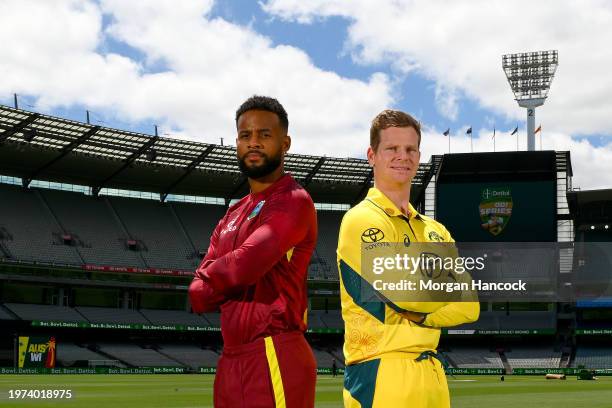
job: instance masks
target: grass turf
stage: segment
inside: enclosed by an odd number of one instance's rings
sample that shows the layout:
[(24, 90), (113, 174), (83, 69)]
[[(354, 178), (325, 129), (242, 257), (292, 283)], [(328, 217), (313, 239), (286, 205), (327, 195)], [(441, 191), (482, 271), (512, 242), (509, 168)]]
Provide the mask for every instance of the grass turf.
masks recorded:
[[(102, 407), (107, 408), (172, 407), (212, 407), (212, 384), (215, 377), (210, 375), (1, 375), (0, 380), (0, 407)], [(612, 377), (602, 377), (597, 381), (579, 381), (570, 376), (566, 381), (546, 380), (541, 376), (506, 376), (506, 382), (500, 382), (498, 376), (458, 376), (448, 378), (453, 408), (464, 408), (477, 406), (481, 408), (548, 408), (571, 407), (607, 408), (612, 406)], [(317, 383), (316, 408), (342, 407), (342, 377), (319, 376)], [(72, 389), (73, 396), (72, 400), (58, 400), (30, 399), (10, 400), (8, 389)]]

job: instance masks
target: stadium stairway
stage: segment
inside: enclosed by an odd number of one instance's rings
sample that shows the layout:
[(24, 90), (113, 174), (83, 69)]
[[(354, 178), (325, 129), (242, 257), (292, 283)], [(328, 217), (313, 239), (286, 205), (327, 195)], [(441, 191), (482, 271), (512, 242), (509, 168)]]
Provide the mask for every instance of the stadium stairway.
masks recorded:
[[(128, 231), (124, 223), (119, 216), (118, 212), (116, 211), (108, 197), (104, 197), (104, 201), (112, 215), (117, 225), (124, 234), (126, 240), (132, 240), (133, 238)], [(138, 255), (139, 259), (143, 264), (145, 268), (149, 268), (149, 266), (146, 261), (146, 260), (140, 251), (138, 251)]]
[(197, 251), (194, 243), (187, 232), (185, 226), (173, 207), (171, 203), (168, 203), (167, 207), (174, 221), (178, 227), (183, 238), (193, 252), (193, 254), (198, 254), (198, 249)]
[(512, 368), (503, 350), (498, 350), (498, 353), (505, 369), (506, 374), (512, 374)]
[(173, 361), (177, 363), (179, 366), (190, 367), (189, 365), (182, 361), (176, 358), (168, 353), (163, 352), (159, 346), (152, 346), (151, 349), (154, 350), (161, 355), (162, 355), (168, 359)]
[[(34, 189), (34, 194), (37, 198), (45, 212), (47, 213), (48, 217), (63, 235), (65, 235), (68, 233), (55, 214), (47, 201), (38, 189)], [(77, 246), (72, 246), (75, 254), (82, 264), (86, 264), (84, 259)]]
[(125, 361), (120, 358), (102, 351), (100, 347), (99, 346), (94, 344), (95, 345), (91, 345), (87, 346), (88, 349), (107, 358), (109, 360), (116, 360), (125, 367), (135, 367), (132, 365)]

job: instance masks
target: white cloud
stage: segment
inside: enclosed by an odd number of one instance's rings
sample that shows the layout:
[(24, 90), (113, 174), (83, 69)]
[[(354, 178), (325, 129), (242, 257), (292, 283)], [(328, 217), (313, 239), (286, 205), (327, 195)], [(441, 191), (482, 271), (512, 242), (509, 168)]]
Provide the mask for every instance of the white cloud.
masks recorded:
[[(358, 64), (387, 64), (402, 75), (416, 73), (434, 82), (436, 109), (448, 119), (455, 120), (460, 117), (461, 97), (476, 101), (483, 108), (524, 123), (526, 114), (515, 102), (501, 66), (501, 56), (507, 53), (554, 49), (559, 50), (559, 66), (546, 104), (536, 111), (536, 121), (546, 129), (543, 144), (545, 149), (570, 150), (572, 157), (576, 185), (585, 188), (600, 188), (612, 186), (612, 144), (596, 148), (587, 141), (579, 141), (569, 136), (579, 134), (612, 134), (612, 77), (609, 72), (612, 61), (609, 45), (612, 34), (612, 3), (599, 0), (572, 2), (519, 0), (510, 2), (502, 0), (440, 1), (398, 0), (375, 1), (363, 0), (343, 1), (339, 0), (267, 0), (262, 6), (271, 15), (284, 20), (305, 24), (333, 16), (344, 17), (350, 22), (345, 47)], [(437, 130), (424, 134), (422, 159), (448, 151), (448, 139)], [(492, 130), (480, 129), (480, 138), (474, 140), (474, 151), (489, 151), (493, 149), (491, 138)], [(451, 138), (451, 151), (470, 152), (470, 143), (465, 134)], [(496, 150), (516, 150), (516, 137), (498, 134)], [(526, 141), (522, 140), (519, 148), (525, 149)]]
[[(378, 72), (365, 81), (347, 78), (316, 67), (303, 50), (285, 45), (276, 45), (252, 29), (209, 16), (213, 0), (157, 0), (137, 1), (103, 0), (99, 3), (86, 0), (7, 0), (0, 2), (0, 38), (6, 39), (0, 49), (0, 94), (7, 96), (15, 92), (36, 98), (36, 109), (49, 110), (57, 107), (83, 105), (100, 114), (131, 122), (145, 120), (160, 123), (162, 133), (208, 142), (234, 141), (233, 113), (242, 100), (255, 93), (276, 95), (289, 111), (294, 152), (363, 157), (368, 140), (369, 121), (380, 110), (393, 104), (399, 88), (394, 79)], [(544, 148), (572, 151), (576, 186), (598, 188), (612, 185), (612, 146), (596, 147), (567, 135), (573, 133), (608, 132), (612, 125), (612, 77), (605, 71), (611, 62), (606, 43), (611, 36), (610, 10), (604, 2), (572, 4), (552, 2), (523, 3), (394, 1), (386, 3), (355, 0), (350, 2), (277, 0), (263, 5), (273, 15), (306, 23), (335, 14), (351, 20), (345, 49), (360, 64), (387, 64), (404, 76), (416, 72), (436, 82), (438, 110), (451, 120), (460, 117), (461, 97), (470, 97), (491, 110), (523, 120), (524, 112), (515, 105), (500, 66), (501, 53), (533, 49), (559, 48), (560, 66), (548, 102), (537, 112), (544, 127)], [(423, 159), (448, 151), (448, 141), (435, 126), (423, 132)], [(452, 128), (451, 151), (471, 151), (464, 126)], [(474, 130), (474, 151), (492, 151), (491, 129)], [(110, 39), (138, 50), (139, 57), (107, 52)], [(516, 138), (498, 132), (496, 150), (516, 150)], [(111, 24), (103, 28), (103, 16), (109, 17)], [(524, 19), (519, 15), (526, 6), (530, 11)], [(150, 67), (163, 67), (151, 73)]]
[[(501, 56), (506, 53), (553, 49), (559, 49), (560, 65), (552, 85), (549, 100), (538, 111), (538, 120), (555, 131), (573, 134), (609, 133), (612, 126), (612, 97), (612, 77), (609, 73), (612, 55), (608, 50), (612, 32), (612, 3), (599, 0), (572, 2), (519, 0), (510, 2), (501, 0), (440, 1), (391, 0), (385, 1), (354, 0), (349, 2), (338, 0), (268, 0), (263, 6), (267, 12), (282, 19), (305, 23), (332, 16), (340, 16), (349, 19), (347, 46), (357, 62), (367, 64), (388, 63), (400, 70), (405, 66), (436, 82), (438, 89), (460, 89), (465, 95), (477, 101), (484, 107), (517, 119), (524, 119), (525, 113), (515, 103), (501, 67)], [(446, 111), (449, 100), (441, 98), (441, 112)]]
[[(347, 142), (368, 133), (369, 118), (393, 102), (390, 81), (385, 74), (374, 74), (366, 81), (347, 78), (315, 66), (306, 53), (295, 47), (272, 44), (271, 40), (249, 28), (210, 16), (213, 0), (183, 0), (179, 2), (167, 0), (130, 1), (102, 0), (99, 4), (84, 0), (24, 1), (11, 0), (0, 3), (0, 38), (11, 38), (0, 49), (0, 94), (19, 93), (35, 97), (37, 109), (49, 110), (61, 106), (85, 105), (101, 115), (113, 115), (127, 121), (151, 120), (162, 126), (163, 131), (206, 142), (218, 142), (222, 136), (228, 144), (235, 138), (234, 113), (239, 104), (253, 93), (277, 96), (288, 110), (294, 151), (304, 153), (350, 155), (355, 153)], [(136, 49), (143, 58), (137, 60), (134, 52), (123, 55), (106, 52), (109, 39)], [(111, 22), (106, 28), (101, 25), (105, 14)], [(151, 72), (148, 67), (163, 67), (160, 72)]]

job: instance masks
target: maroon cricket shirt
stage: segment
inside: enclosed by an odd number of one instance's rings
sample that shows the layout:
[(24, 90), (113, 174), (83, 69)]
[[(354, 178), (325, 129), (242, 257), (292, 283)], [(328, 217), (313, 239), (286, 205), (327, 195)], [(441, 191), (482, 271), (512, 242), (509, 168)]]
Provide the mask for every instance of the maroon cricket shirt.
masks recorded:
[(306, 330), (307, 288), (306, 283), (307, 271), (311, 256), (316, 244), (317, 230), (316, 212), (311, 197), (288, 173), (262, 192), (249, 194), (234, 205), (230, 207), (213, 232), (207, 254), (198, 268), (189, 289), (190, 299), (194, 312), (199, 313), (215, 310), (220, 307), (221, 313), (221, 327), (224, 344), (230, 346), (245, 344), (260, 338), (290, 331), (302, 331)]

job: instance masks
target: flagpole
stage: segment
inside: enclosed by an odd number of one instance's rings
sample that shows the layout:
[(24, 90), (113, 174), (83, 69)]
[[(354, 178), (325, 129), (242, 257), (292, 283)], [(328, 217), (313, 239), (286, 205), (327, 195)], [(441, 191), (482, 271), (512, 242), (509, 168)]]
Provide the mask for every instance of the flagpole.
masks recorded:
[(448, 142), (449, 154), (451, 153), (450, 140), (450, 132), (448, 135)]
[(517, 130), (516, 136), (517, 134), (516, 138), (517, 136), (517, 151), (519, 151), (519, 133)]
[(494, 153), (496, 150), (495, 143), (496, 143), (495, 139), (496, 135), (495, 125), (494, 127), (493, 141), (494, 143)]
[(471, 149), (472, 154), (473, 152), (473, 142), (472, 129), (470, 126), (470, 133)]

